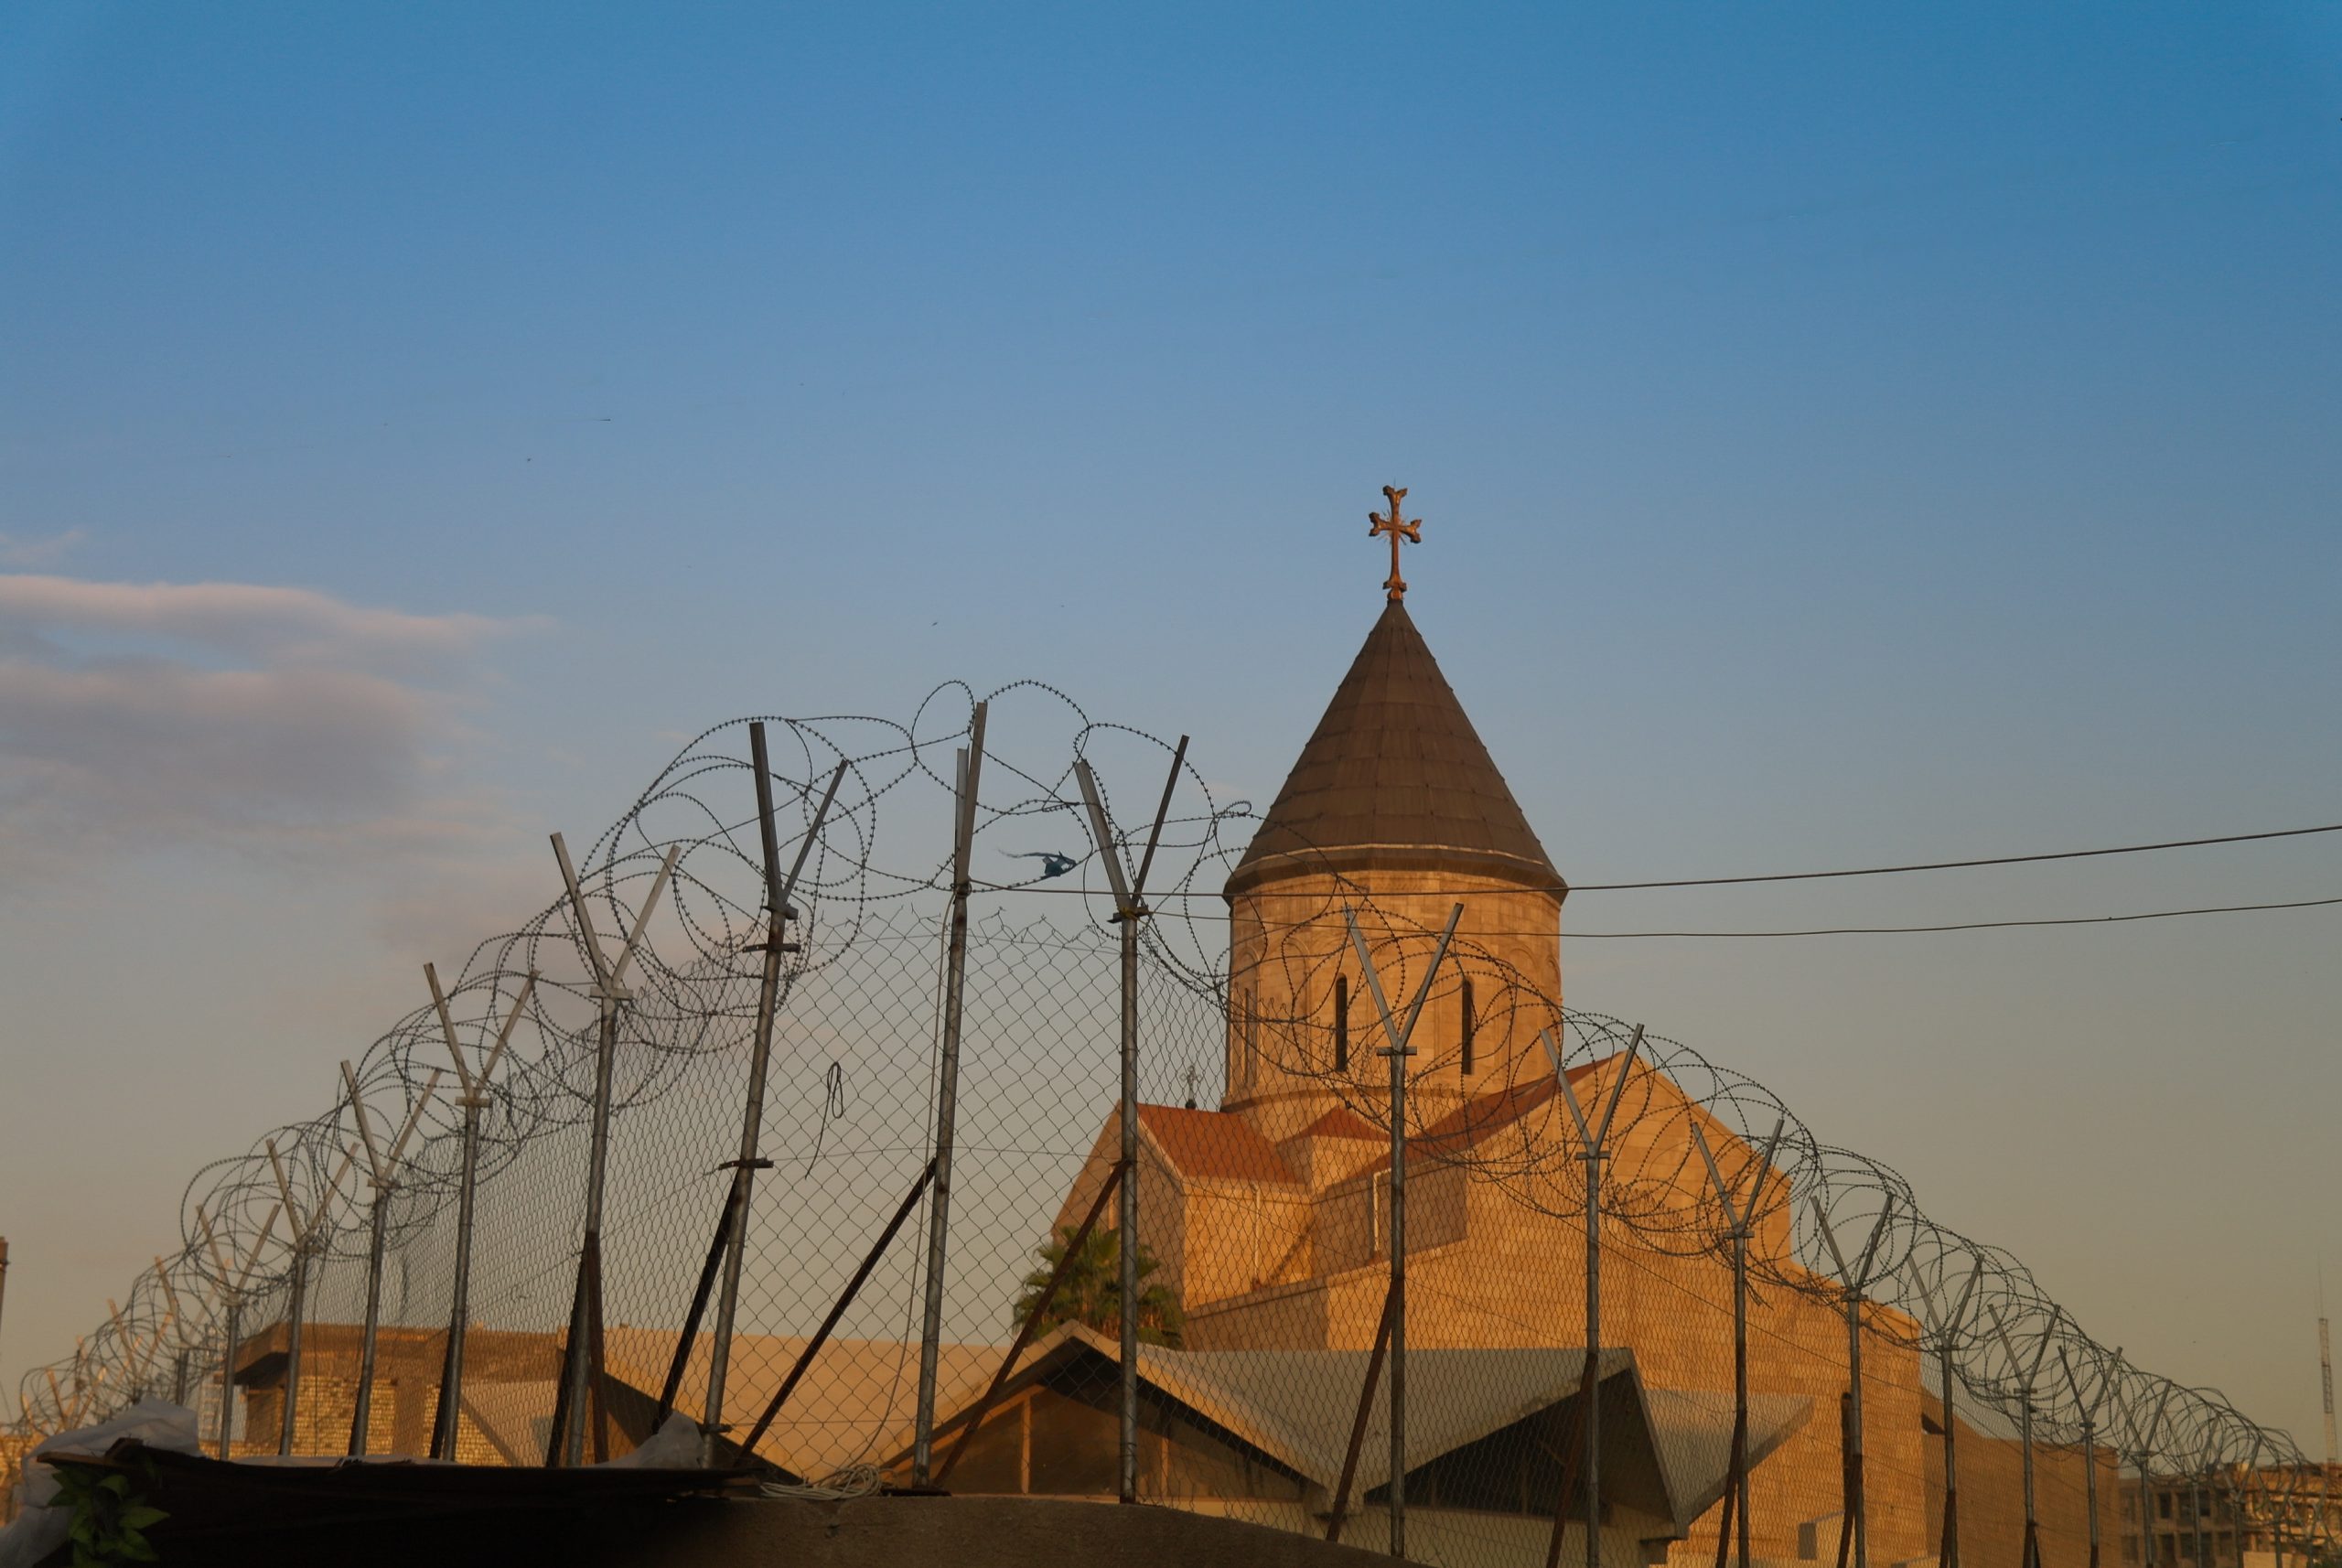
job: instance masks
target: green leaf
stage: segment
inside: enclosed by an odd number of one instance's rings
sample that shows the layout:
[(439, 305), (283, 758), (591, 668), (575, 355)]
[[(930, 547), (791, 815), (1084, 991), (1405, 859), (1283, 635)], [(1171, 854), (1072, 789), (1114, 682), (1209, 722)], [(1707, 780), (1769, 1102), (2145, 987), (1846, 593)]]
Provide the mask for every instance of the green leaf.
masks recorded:
[(132, 1507), (124, 1513), (120, 1522), (124, 1530), (139, 1530), (171, 1517), (166, 1511), (143, 1503)]

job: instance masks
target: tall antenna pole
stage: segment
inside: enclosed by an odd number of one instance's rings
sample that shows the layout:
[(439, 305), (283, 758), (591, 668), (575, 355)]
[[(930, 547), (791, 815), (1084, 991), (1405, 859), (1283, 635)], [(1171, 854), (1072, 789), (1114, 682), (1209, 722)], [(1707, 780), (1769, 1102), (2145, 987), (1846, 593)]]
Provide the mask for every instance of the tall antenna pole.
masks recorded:
[(1120, 1314), (1120, 1423), (1119, 1453), (1120, 1502), (1134, 1505), (1137, 1499), (1138, 1443), (1138, 1153), (1137, 1099), (1139, 925), (1150, 913), (1144, 901), (1144, 886), (1189, 739), (1180, 736), (1148, 841), (1135, 873), (1126, 879), (1116, 843), (1093, 774), (1086, 759), (1077, 761), (1075, 768), (1096, 843), (1115, 899), (1121, 958), (1121, 1184), (1117, 1194)]
[(987, 708), (980, 701), (972, 714), (969, 744), (957, 757), (953, 874), (939, 1064), (934, 1183), (931, 1197), (919, 1383), (914, 1430), (913, 1486), (923, 1488), (931, 1485), (933, 1436), (944, 1289), (964, 981), (972, 854)]

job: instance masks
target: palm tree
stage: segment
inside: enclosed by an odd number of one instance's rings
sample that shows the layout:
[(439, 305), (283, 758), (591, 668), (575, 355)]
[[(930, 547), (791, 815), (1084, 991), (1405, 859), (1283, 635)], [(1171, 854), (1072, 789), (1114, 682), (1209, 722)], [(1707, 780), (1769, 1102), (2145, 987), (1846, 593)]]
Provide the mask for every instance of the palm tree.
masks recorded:
[[(1107, 1336), (1118, 1336), (1121, 1328), (1120, 1230), (1099, 1228), (1083, 1240), (1035, 1330), (1039, 1334), (1068, 1321), (1079, 1321)], [(1137, 1244), (1137, 1273), (1142, 1284), (1138, 1300), (1137, 1337), (1143, 1342), (1177, 1349), (1184, 1326), (1184, 1316), (1177, 1295), (1166, 1285), (1144, 1283), (1159, 1264), (1143, 1240)], [(1013, 1323), (1019, 1327), (1034, 1316), (1053, 1273), (1073, 1244), (1077, 1230), (1069, 1225), (1056, 1238), (1035, 1250), (1039, 1265), (1026, 1276), (1013, 1312)]]

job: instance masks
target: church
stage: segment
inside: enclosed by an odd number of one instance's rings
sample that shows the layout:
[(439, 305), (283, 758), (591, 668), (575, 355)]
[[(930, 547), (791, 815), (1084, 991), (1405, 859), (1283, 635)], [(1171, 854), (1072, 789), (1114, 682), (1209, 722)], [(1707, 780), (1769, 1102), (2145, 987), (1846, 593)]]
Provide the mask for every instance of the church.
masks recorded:
[[(1540, 1031), (1560, 1037), (1562, 914), (1569, 888), (1413, 623), (1397, 565), (1403, 490), (1389, 490), (1392, 561), (1383, 607), (1223, 891), (1231, 930), (1224, 1097), (1219, 1106), (1140, 1106), (1137, 1223), (1148, 1282), (1178, 1304), (1177, 1342), (1141, 1346), (1142, 1477), (1147, 1498), (1321, 1534), (1331, 1513), (1390, 1280), (1391, 1090), (1376, 985), (1396, 1013), (1413, 997), (1452, 914), (1456, 933), (1412, 1035), (1405, 1085), (1409, 1556), (1447, 1563), (1544, 1562), (1556, 1515), (1564, 1520), (1562, 1562), (1584, 1562), (1575, 1448), (1585, 1342), (1581, 1147)], [(1655, 1244), (1634, 1224), (1606, 1218), (1602, 1237), (1601, 1557), (1614, 1566), (1713, 1561), (1734, 1423), (1733, 1273), (1719, 1251)], [(1750, 1307), (1749, 1524), (1753, 1556), (1773, 1562), (1837, 1561), (1844, 1483), (1845, 1326), (1832, 1292), (1759, 1287)], [(1112, 1496), (1115, 1337), (1070, 1322), (1039, 1338), (974, 1437), (956, 1489)], [(1924, 1386), (1911, 1324), (1876, 1308), (1863, 1367), (1867, 1555), (1873, 1565), (1934, 1560), (1942, 1522), (1941, 1405)], [(1727, 1182), (1765, 1193), (1754, 1251), (1789, 1257), (1784, 1179), (1656, 1071), (1621, 1053), (1569, 1069), (1578, 1104), (1597, 1107), (1624, 1087), (1614, 1168), (1633, 1168), (1639, 1194), (1689, 1212), (1709, 1201), (1710, 1177), (1688, 1134), (1695, 1120)], [(1387, 1378), (1370, 1405), (1343, 1540), (1381, 1545), (1389, 1452)], [(2006, 1489), (1965, 1502), (1960, 1530), (1972, 1561), (2018, 1560), (2023, 1518)], [(2044, 1529), (2082, 1535), (2081, 1455), (2044, 1450)], [(1121, 1150), (1112, 1109), (1056, 1221), (1062, 1237), (1090, 1211)], [(1961, 1454), (1997, 1472), (2014, 1458), (1961, 1423)], [(2115, 1538), (2112, 1456), (2099, 1454), (2101, 1517)]]

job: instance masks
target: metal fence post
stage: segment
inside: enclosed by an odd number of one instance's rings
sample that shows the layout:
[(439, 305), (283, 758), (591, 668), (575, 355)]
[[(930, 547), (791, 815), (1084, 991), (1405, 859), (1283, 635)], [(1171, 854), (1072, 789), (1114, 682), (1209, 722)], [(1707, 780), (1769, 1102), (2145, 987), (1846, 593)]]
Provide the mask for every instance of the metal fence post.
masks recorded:
[(1391, 1203), (1388, 1359), (1390, 1384), (1390, 1474), (1387, 1485), (1391, 1556), (1405, 1558), (1406, 1389), (1404, 1179), (1406, 1149), (1405, 1117), (1405, 1059), (1416, 1053), (1409, 1042), (1465, 908), (1460, 902), (1455, 906), (1402, 1024), (1395, 1021), (1354, 913), (1345, 910), (1348, 931), (1389, 1041), (1379, 1052), (1390, 1062)]
[(353, 1402), (352, 1424), (347, 1451), (350, 1456), (363, 1455), (367, 1449), (379, 1337), (381, 1294), (385, 1256), (389, 1207), (395, 1188), (398, 1162), (442, 1076), (434, 1069), (386, 1153), (375, 1138), (351, 1063), (344, 1059), (341, 1069), (374, 1195), (370, 1207), (370, 1238), (359, 1372)]
[(931, 1191), (913, 1455), (913, 1486), (931, 1486), (933, 1442), (957, 1108), (956, 1102), (963, 1003), (972, 852), (983, 748), (986, 705), (978, 702), (972, 716), (969, 744), (957, 756), (953, 874), (938, 1073), (935, 1175)]
[(779, 842), (764, 724), (757, 720), (748, 726), (768, 916), (738, 1159), (735, 1164), (733, 1191), (727, 1201), (727, 1232), (711, 1350), (703, 1423), (702, 1465), (713, 1466), (721, 1433), (727, 1429), (725, 1402), (756, 1169), (761, 1167), (760, 1139), (772, 1038), (779, 1008), (784, 957), (794, 946), (786, 940), (787, 923), (798, 917), (790, 899), (849, 765), (839, 762), (784, 880), (779, 868)]
[(618, 1027), (620, 1010), (629, 995), (623, 977), (681, 853), (681, 845), (671, 845), (629, 935), (621, 929), (624, 944), (615, 961), (605, 957), (562, 834), (553, 833), (551, 840), (594, 978), (599, 1013), (585, 1211), (578, 1273), (557, 1407), (566, 1414), (557, 1436), (561, 1462), (572, 1467), (583, 1463), (587, 1424), (606, 1413), (587, 1407), (600, 1399), (601, 1241)]
[[(1853, 1568), (1868, 1568), (1866, 1529), (1866, 1490), (1864, 1485), (1861, 1348), (1862, 1308), (1877, 1251), (1894, 1211), (1894, 1198), (1888, 1197), (1856, 1266), (1849, 1269), (1818, 1199), (1811, 1204), (1819, 1231), (1843, 1281), (1844, 1307), (1848, 1336), (1849, 1398), (1846, 1434), (1847, 1487)], [(1844, 1561), (1844, 1533), (1842, 1526), (1841, 1562)]]
[(1585, 1226), (1585, 1337), (1587, 1371), (1582, 1378), (1584, 1527), (1584, 1559), (1587, 1568), (1600, 1568), (1600, 1421), (1599, 1417), (1601, 1337), (1600, 1305), (1600, 1176), (1611, 1126), (1643, 1038), (1643, 1026), (1638, 1024), (1618, 1068), (1598, 1127), (1589, 1122), (1575, 1097), (1559, 1051), (1548, 1034), (1539, 1036), (1554, 1068), (1557, 1090), (1579, 1133), (1585, 1177), (1584, 1214)]
[(463, 1112), (461, 1164), (449, 1328), (430, 1451), (434, 1459), (457, 1459), (461, 1417), (461, 1392), (468, 1323), (468, 1304), (475, 1217), (481, 1112), (489, 1105), (489, 1080), (532, 993), (536, 976), (532, 971), (516, 997), (492, 1048), (477, 1075), (465, 1057), (434, 965), (424, 964), (425, 974), (445, 1041), (458, 1075), (462, 1093), (457, 1102)]
[(1746, 1194), (1736, 1203), (1732, 1185), (1726, 1181), (1695, 1119), (1690, 1124), (1693, 1141), (1711, 1178), (1726, 1223), (1734, 1273), (1735, 1422), (1716, 1552), (1716, 1568), (1724, 1568), (1736, 1513), (1739, 1568), (1750, 1568), (1750, 1490), (1748, 1470), (1747, 1248), (1763, 1187), (1786, 1124), (1785, 1116), (1777, 1124), (1756, 1161)]
[(1085, 758), (1074, 765), (1095, 840), (1115, 898), (1114, 922), (1119, 928), (1121, 989), (1120, 1052), (1120, 1129), (1122, 1183), (1117, 1196), (1120, 1316), (1118, 1500), (1133, 1505), (1137, 1499), (1139, 1238), (1137, 1099), (1139, 928), (1149, 913), (1144, 900), (1145, 884), (1189, 739), (1180, 736), (1147, 843), (1135, 873), (1126, 880), (1119, 852), (1093, 773)]

